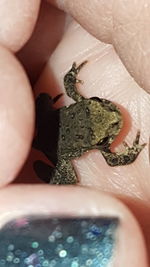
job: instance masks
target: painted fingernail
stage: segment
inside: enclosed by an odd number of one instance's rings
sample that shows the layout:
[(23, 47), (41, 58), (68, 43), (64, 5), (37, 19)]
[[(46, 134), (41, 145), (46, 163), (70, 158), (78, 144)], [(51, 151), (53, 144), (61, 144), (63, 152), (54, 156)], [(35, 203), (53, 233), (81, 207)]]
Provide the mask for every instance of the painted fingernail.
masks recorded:
[(23, 217), (9, 222), (2, 227), (0, 231), (0, 267), (64, 267), (108, 267), (112, 266), (111, 264), (116, 247), (116, 238), (117, 236), (116, 231), (119, 225), (119, 220), (116, 218), (105, 218), (101, 217), (91, 218), (60, 218), (38, 217)]

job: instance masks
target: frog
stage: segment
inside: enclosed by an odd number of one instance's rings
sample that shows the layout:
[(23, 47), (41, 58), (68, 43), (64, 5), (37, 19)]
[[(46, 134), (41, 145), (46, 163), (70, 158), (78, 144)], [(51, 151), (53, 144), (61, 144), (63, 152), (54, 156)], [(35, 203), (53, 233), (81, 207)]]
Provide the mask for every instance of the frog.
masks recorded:
[(110, 167), (127, 165), (134, 162), (146, 144), (140, 144), (140, 131), (138, 131), (132, 146), (130, 148), (127, 143), (123, 142), (125, 148), (123, 152), (111, 152), (111, 145), (119, 133), (123, 126), (123, 119), (121, 111), (117, 105), (111, 101), (106, 99), (94, 96), (94, 97), (87, 98), (78, 93), (77, 84), (84, 82), (78, 79), (78, 73), (88, 61), (85, 61), (78, 65), (74, 62), (69, 70), (64, 77), (64, 87), (67, 95), (74, 100), (74, 103), (60, 108), (54, 108), (54, 104), (62, 97), (62, 93), (53, 98), (48, 94), (43, 92), (36, 98), (36, 134), (33, 143), (34, 148), (44, 153), (50, 163), (45, 162), (40, 160), (36, 160), (33, 165), (37, 176), (47, 183), (60, 185), (67, 184), (78, 184), (79, 182), (76, 172), (73, 165), (72, 160), (80, 157), (89, 151), (95, 149), (100, 151), (106, 162)]

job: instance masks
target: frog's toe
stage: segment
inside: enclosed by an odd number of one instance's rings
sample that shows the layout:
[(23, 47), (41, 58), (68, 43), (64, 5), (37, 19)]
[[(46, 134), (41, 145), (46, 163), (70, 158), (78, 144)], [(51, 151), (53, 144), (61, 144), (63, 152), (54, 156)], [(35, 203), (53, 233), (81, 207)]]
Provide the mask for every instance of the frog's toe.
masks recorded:
[(84, 61), (77, 67), (76, 68), (77, 74), (81, 69), (88, 61), (86, 60)]
[(125, 151), (121, 153), (113, 153), (110, 151), (101, 151), (101, 152), (104, 157), (106, 161), (109, 166), (116, 166), (127, 165), (133, 163), (135, 161), (139, 154), (142, 150), (145, 147), (146, 143), (142, 144), (139, 144), (140, 133), (139, 130), (134, 141), (132, 147), (129, 147), (127, 143), (125, 142), (123, 142), (125, 149)]
[(70, 71), (71, 72), (75, 73), (77, 75), (81, 69), (88, 61), (87, 60), (83, 61), (78, 67), (76, 63), (77, 62), (73, 62), (72, 67)]
[(140, 131), (137, 131), (137, 134), (135, 139), (133, 143), (133, 146), (137, 146), (135, 145), (139, 144), (140, 136)]
[(125, 151), (122, 155), (124, 154), (124, 157), (126, 164), (129, 164), (135, 161), (135, 160), (144, 147), (145, 147), (146, 143), (142, 144), (139, 144), (140, 136), (140, 131), (138, 131), (135, 139), (132, 146), (133, 147), (129, 147), (127, 143), (125, 142), (123, 142), (124, 148), (125, 146)]
[(132, 159), (133, 157), (133, 161), (130, 162), (133, 162), (135, 157), (136, 160), (136, 158), (140, 152), (141, 152), (144, 147), (145, 147), (146, 143), (140, 145), (139, 143), (134, 144), (136, 143), (134, 143), (132, 147), (130, 147), (126, 145), (126, 149), (124, 154), (131, 157)]
[(77, 79), (76, 78), (76, 83), (84, 84), (82, 83), (84, 83), (83, 80)]
[(140, 152), (146, 145), (146, 143), (142, 144), (139, 144), (140, 138), (140, 131), (138, 131), (135, 139), (133, 143), (133, 146), (131, 147), (130, 148), (126, 142), (123, 142), (123, 146), (124, 145), (126, 149), (126, 153), (130, 153), (132, 150), (134, 154), (135, 152), (135, 154)]
[(76, 102), (82, 101), (85, 98), (79, 94), (77, 89), (76, 87), (76, 83), (83, 83), (83, 82), (77, 79), (77, 75), (82, 67), (87, 63), (87, 61), (83, 61), (85, 62), (82, 62), (78, 67), (75, 62), (73, 63), (71, 68), (66, 74), (64, 77), (64, 85), (67, 95), (70, 97)]
[(77, 69), (77, 65), (76, 62), (73, 62), (72, 67), (72, 69)]

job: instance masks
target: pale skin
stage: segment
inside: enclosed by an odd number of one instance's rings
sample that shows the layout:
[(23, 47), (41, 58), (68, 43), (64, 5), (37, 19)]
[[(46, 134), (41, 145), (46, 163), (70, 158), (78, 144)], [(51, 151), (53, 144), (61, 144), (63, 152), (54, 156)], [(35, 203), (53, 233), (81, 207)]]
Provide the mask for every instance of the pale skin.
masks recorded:
[[(34, 126), (34, 104), (30, 87), (24, 71), (10, 50), (17, 52), (28, 40), (34, 26), (38, 11), (39, 1), (24, 0), (18, 13), (9, 6), (11, 1), (7, 0), (0, 15), (1, 26), (5, 35), (0, 35), (0, 41), (2, 45), (0, 49), (0, 91), (1, 95), (0, 100), (0, 183), (1, 187), (0, 200), (0, 213), (4, 219), (4, 214), (10, 211), (15, 217), (15, 212), (41, 212), (74, 213), (78, 215), (81, 211), (89, 215), (96, 214), (100, 215), (111, 214), (118, 216), (122, 221), (120, 232), (121, 243), (117, 249), (117, 255), (115, 266), (147, 267), (146, 256), (146, 247), (150, 255), (149, 212), (150, 186), (149, 177), (150, 170), (148, 152), (148, 144), (143, 150), (136, 161), (132, 165), (112, 168), (108, 166), (98, 151), (94, 151), (73, 162), (75, 167), (82, 187), (53, 187), (46, 185), (22, 185), (8, 186), (16, 177), (24, 163), (31, 145)], [(150, 103), (150, 96), (146, 92), (150, 89), (148, 50), (150, 46), (150, 40), (147, 31), (150, 25), (148, 1), (126, 1), (126, 9), (122, 6), (124, 1), (114, 1), (112, 6), (109, 0), (109, 7), (100, 1), (92, 1), (94, 12), (93, 18), (90, 5), (86, 4), (88, 0), (78, 1), (71, 1), (75, 6), (69, 6), (69, 1), (53, 1), (54, 5), (73, 15), (77, 21), (81, 23), (85, 30), (74, 21), (68, 19), (68, 25), (65, 24), (65, 14), (46, 3), (42, 7), (42, 13), (37, 26), (40, 30), (36, 30), (35, 35), (19, 53), (18, 57), (27, 69), (27, 75), (31, 78), (33, 83), (37, 80), (36, 89), (36, 94), (44, 90), (54, 96), (63, 91), (63, 77), (74, 60), (79, 63), (88, 58), (89, 63), (81, 72), (79, 78), (85, 82), (77, 88), (87, 97), (92, 96), (104, 97), (118, 104), (122, 110), (125, 120), (124, 128), (113, 146), (118, 150), (123, 138), (131, 145), (139, 128), (141, 132), (141, 143), (149, 143), (150, 121), (149, 111)], [(24, 178), (28, 177), (28, 182), (35, 179), (35, 175), (33, 175), (31, 157), (27, 167), (19, 178), (21, 182), (27, 182)], [(6, 12), (16, 26), (9, 29), (9, 22), (2, 16)], [(70, 99), (65, 94), (57, 106), (71, 103)], [(43, 64), (48, 59), (48, 64), (39, 78), (39, 73)], [(136, 6), (136, 23), (131, 23)], [(22, 24), (17, 22), (24, 18)], [(93, 33), (99, 40), (95, 39), (92, 35)], [(106, 42), (112, 43), (115, 49), (110, 45)], [(133, 75), (135, 82), (131, 77), (129, 73)], [(82, 199), (82, 208), (79, 200)], [(122, 31), (120, 24), (124, 26)], [(142, 240), (146, 237), (146, 243)], [(21, 28), (18, 33), (17, 27)], [(143, 89), (138, 86), (142, 84)], [(88, 185), (89, 189), (83, 187)], [(112, 28), (112, 18), (114, 23)], [(16, 3), (21, 1), (15, 0)], [(26, 16), (22, 15), (26, 12)], [(37, 53), (33, 51), (41, 51)]]

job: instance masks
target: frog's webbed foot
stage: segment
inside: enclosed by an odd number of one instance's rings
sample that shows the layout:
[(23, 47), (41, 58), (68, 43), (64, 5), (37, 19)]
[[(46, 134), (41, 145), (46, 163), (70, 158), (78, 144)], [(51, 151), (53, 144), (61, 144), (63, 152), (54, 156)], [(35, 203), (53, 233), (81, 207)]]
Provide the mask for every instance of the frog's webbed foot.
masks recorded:
[(66, 90), (67, 95), (70, 97), (76, 102), (82, 101), (84, 98), (84, 97), (80, 95), (77, 91), (76, 84), (79, 83), (83, 83), (83, 81), (78, 79), (77, 80), (77, 75), (81, 69), (87, 62), (88, 61), (86, 61), (82, 62), (77, 68), (75, 61), (72, 66), (72, 67), (66, 75), (65, 74), (64, 81), (64, 86)]
[(46, 183), (50, 183), (50, 180), (52, 176), (52, 174), (54, 170), (54, 168), (44, 162), (40, 160), (36, 161), (35, 161), (33, 165), (34, 170), (37, 175), (40, 179)]
[(113, 166), (117, 166), (126, 165), (130, 164), (135, 161), (137, 157), (141, 151), (145, 146), (146, 144), (139, 145), (140, 132), (138, 131), (132, 147), (129, 147), (126, 142), (123, 143), (125, 147), (125, 152), (121, 153), (114, 153), (110, 151), (101, 151), (101, 152), (105, 159), (108, 165)]
[(76, 184), (77, 182), (77, 177), (75, 173), (74, 169), (70, 160), (67, 160), (61, 159), (57, 164), (55, 169), (54, 170), (52, 177), (51, 181), (50, 179), (50, 184), (62, 184), (60, 185), (67, 184)]

